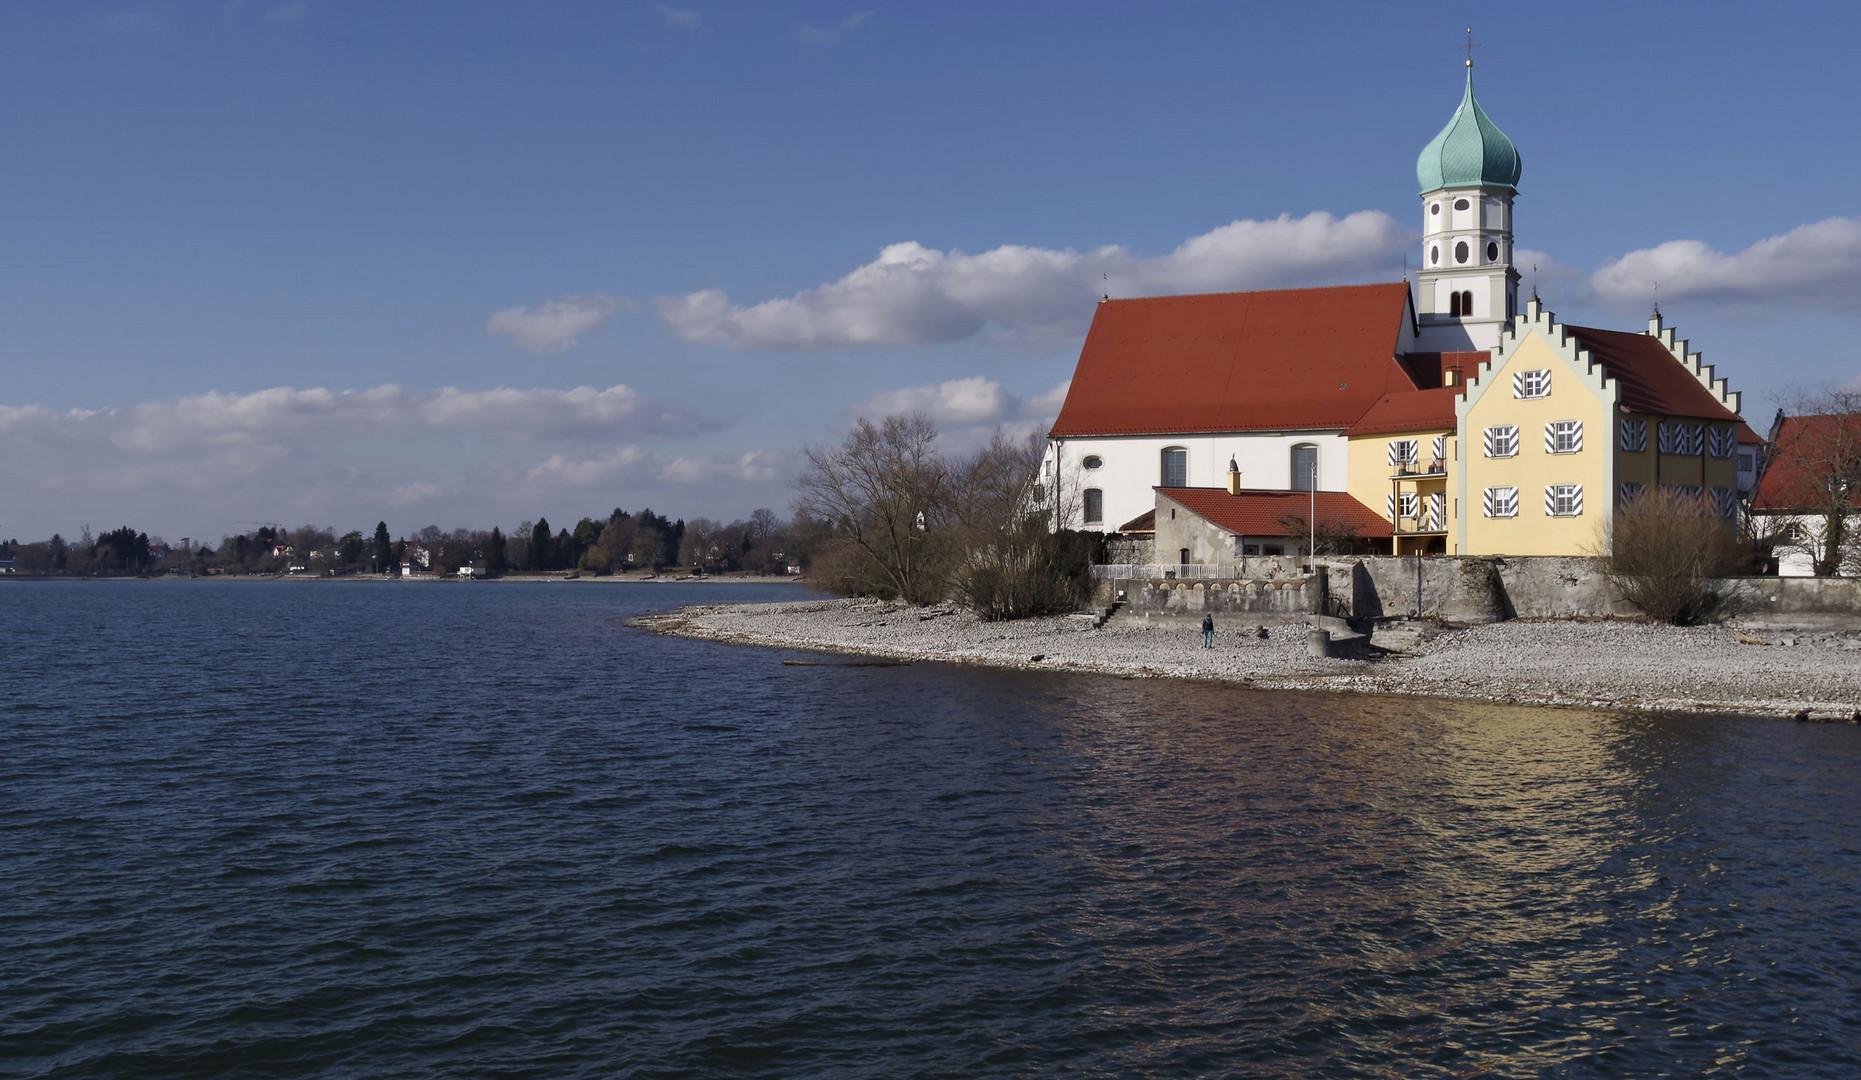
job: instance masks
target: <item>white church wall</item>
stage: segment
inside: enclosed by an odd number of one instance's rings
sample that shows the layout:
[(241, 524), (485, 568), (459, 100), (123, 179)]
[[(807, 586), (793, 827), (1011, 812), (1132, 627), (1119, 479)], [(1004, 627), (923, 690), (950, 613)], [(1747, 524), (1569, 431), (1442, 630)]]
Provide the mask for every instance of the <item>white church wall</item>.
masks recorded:
[[(1154, 508), (1154, 488), (1162, 483), (1163, 450), (1181, 447), (1186, 453), (1187, 487), (1225, 487), (1230, 456), (1239, 464), (1243, 488), (1290, 490), (1292, 448), (1309, 443), (1318, 448), (1319, 490), (1346, 491), (1348, 484), (1347, 441), (1338, 430), (1312, 432), (1240, 433), (1209, 435), (1075, 437), (1059, 443), (1061, 498), (1070, 509), (1072, 526), (1108, 532)], [(1102, 521), (1083, 522), (1084, 491), (1090, 488), (1102, 491)], [(1045, 475), (1051, 485), (1054, 447), (1050, 445)], [(1100, 459), (1098, 468), (1085, 468), (1088, 456)]]

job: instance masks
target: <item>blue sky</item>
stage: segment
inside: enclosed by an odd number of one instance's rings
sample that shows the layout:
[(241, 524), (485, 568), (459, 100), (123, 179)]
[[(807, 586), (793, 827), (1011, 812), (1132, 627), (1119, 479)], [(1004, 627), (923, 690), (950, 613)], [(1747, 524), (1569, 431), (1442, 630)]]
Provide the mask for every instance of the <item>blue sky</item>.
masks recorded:
[(252, 518), (413, 531), (640, 509), (728, 518), (787, 504), (799, 446), (838, 438), (859, 410), (928, 407), (957, 443), (1050, 417), (1102, 286), (1121, 295), (1396, 279), (1419, 217), (1413, 158), (1458, 102), (1464, 25), (1474, 20), (1479, 97), (1525, 159), (1516, 226), (1549, 306), (1568, 321), (1638, 329), (1658, 279), (1664, 312), (1740, 390), (1757, 427), (1793, 388), (1852, 380), (1861, 265), (1853, 45), (1861, 18), (1850, 5), (1580, 5), (1496, 11), (1491, 5), (1005, 4), (403, 3), (155, 1), (0, 5), (0, 437), (0, 534), (25, 539), (127, 523), (167, 536), (217, 536)]

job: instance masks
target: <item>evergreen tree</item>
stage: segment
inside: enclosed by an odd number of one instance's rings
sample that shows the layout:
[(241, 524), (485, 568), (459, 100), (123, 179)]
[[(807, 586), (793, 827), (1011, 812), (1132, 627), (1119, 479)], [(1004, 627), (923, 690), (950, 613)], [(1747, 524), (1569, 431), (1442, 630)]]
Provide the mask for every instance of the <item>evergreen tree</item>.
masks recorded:
[(392, 541), (384, 521), (377, 524), (373, 538), (374, 558), (377, 573), (393, 573), (394, 563)]
[(548, 571), (554, 562), (552, 538), (548, 523), (546, 518), (539, 518), (532, 530), (528, 564), (526, 568), (534, 572)]
[(506, 541), (500, 529), (494, 525), (485, 550), (485, 568), (487, 576), (499, 576), (506, 570)]

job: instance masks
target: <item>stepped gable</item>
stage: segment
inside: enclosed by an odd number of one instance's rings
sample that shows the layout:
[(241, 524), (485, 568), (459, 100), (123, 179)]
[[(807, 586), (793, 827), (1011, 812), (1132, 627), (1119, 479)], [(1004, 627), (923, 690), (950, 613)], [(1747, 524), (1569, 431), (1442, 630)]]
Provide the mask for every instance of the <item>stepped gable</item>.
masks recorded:
[(1161, 488), (1157, 491), (1198, 515), (1235, 534), (1253, 536), (1281, 536), (1289, 534), (1280, 520), (1290, 518), (1305, 519), (1315, 500), (1317, 520), (1321, 523), (1348, 526), (1359, 537), (1387, 537), (1391, 535), (1392, 524), (1347, 493), (1323, 491), (1312, 493), (1302, 491), (1245, 489), (1233, 495), (1223, 488)]
[(1758, 437), (1687, 369), (1659, 339), (1644, 333), (1606, 330), (1568, 325), (1564, 326), (1581, 347), (1621, 385), (1621, 404), (1632, 411), (1715, 421), (1729, 421), (1739, 424), (1741, 441), (1758, 442)]
[[(1853, 453), (1853, 448), (1861, 445), (1861, 416), (1811, 415), (1784, 417), (1775, 432), (1773, 457), (1763, 474), (1752, 499), (1752, 509), (1759, 512), (1782, 513), (1800, 513), (1829, 505), (1827, 496), (1818, 494), (1813, 461), (1844, 458)], [(1861, 508), (1861, 491), (1849, 497), (1850, 508)]]
[(1396, 358), (1397, 345), (1411, 324), (1408, 287), (1402, 283), (1115, 300), (1100, 302), (1051, 438), (1347, 428), (1385, 393), (1416, 388)]
[(1453, 430), (1457, 427), (1456, 403), (1464, 391), (1464, 386), (1399, 392), (1384, 395), (1355, 423), (1345, 431), (1346, 436), (1434, 430)]

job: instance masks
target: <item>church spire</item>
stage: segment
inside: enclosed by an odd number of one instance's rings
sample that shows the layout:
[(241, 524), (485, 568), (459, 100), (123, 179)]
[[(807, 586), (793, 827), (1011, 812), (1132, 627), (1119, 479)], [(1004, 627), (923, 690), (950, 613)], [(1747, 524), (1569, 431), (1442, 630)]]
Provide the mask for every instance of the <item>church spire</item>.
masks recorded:
[(1461, 101), (1447, 124), (1422, 150), (1416, 166), (1424, 207), (1422, 266), (1416, 303), (1424, 340), (1434, 349), (1492, 349), (1516, 310), (1519, 275), (1512, 264), (1512, 207), (1522, 169), (1518, 150), (1483, 110), (1475, 95), (1472, 76), (1472, 41), (1469, 33), (1466, 80)]

